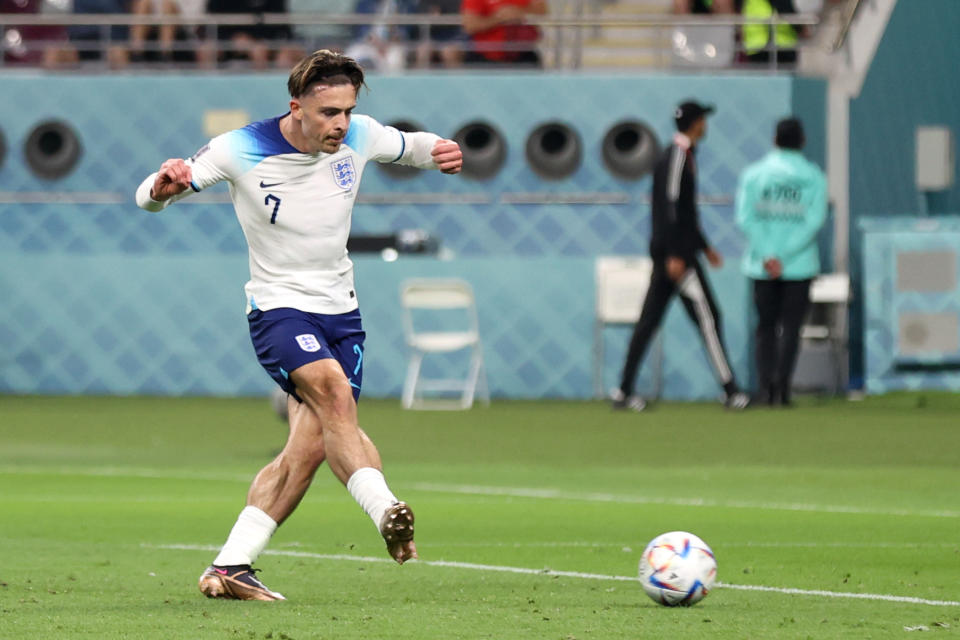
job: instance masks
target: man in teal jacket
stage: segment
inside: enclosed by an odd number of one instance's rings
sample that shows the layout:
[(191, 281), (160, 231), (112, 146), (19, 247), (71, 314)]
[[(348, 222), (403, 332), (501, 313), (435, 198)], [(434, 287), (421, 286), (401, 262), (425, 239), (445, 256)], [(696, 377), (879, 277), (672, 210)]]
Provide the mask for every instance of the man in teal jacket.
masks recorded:
[(801, 122), (793, 117), (778, 122), (776, 129), (775, 149), (758, 162), (748, 167), (741, 176), (736, 205), (736, 221), (747, 237), (748, 247), (743, 257), (742, 270), (753, 282), (753, 291), (758, 320), (755, 346), (758, 381), (758, 401), (772, 405), (790, 406), (790, 387), (798, 349), (800, 329), (808, 308), (810, 283), (820, 270), (818, 248), (816, 237), (826, 218), (826, 179), (821, 169), (804, 158), (801, 152), (805, 139)]

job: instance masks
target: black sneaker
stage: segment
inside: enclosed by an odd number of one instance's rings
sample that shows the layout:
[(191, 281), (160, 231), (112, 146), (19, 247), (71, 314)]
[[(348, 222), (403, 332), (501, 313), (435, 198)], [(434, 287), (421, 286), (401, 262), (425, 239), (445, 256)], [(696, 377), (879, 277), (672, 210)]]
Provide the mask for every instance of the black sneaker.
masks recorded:
[(739, 391), (727, 395), (724, 401), (724, 405), (728, 410), (741, 411), (745, 409), (749, 406), (751, 400), (749, 394)]
[(284, 596), (267, 588), (254, 574), (255, 570), (249, 565), (241, 565), (221, 567), (210, 565), (200, 577), (198, 585), (201, 592), (209, 598), (223, 598), (227, 599), (268, 601), (285, 600)]
[(647, 407), (647, 402), (640, 396), (631, 394), (626, 396), (621, 389), (614, 389), (610, 395), (613, 410), (623, 410), (637, 412), (643, 412)]

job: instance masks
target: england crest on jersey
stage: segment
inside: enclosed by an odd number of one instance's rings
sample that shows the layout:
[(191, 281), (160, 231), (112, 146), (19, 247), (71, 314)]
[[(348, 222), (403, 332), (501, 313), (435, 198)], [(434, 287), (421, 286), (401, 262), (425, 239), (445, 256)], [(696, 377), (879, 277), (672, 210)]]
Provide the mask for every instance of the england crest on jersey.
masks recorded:
[(331, 168), (335, 182), (341, 189), (350, 190), (356, 182), (357, 178), (356, 172), (352, 160), (352, 156), (348, 156), (343, 159), (336, 161), (331, 164)]

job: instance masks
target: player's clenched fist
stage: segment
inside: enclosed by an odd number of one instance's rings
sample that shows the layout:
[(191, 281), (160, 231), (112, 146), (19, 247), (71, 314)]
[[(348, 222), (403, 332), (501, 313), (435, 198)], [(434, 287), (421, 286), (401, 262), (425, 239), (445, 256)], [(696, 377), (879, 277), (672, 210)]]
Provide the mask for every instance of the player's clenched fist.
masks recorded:
[(190, 188), (192, 177), (191, 167), (182, 159), (176, 158), (167, 160), (161, 165), (151, 190), (150, 196), (153, 200), (160, 201), (166, 200)]
[(455, 141), (444, 139), (436, 142), (431, 152), (433, 160), (442, 173), (453, 174), (459, 173), (462, 167), (462, 153), (459, 146)]

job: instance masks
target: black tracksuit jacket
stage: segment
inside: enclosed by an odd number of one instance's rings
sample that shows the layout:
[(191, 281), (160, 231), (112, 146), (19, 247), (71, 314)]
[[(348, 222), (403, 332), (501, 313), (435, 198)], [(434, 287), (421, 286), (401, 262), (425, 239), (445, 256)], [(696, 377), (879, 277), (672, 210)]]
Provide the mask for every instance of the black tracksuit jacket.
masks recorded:
[(674, 141), (663, 153), (657, 163), (654, 171), (651, 208), (652, 228), (650, 243), (650, 256), (656, 262), (663, 262), (667, 257), (674, 256), (683, 258), (689, 266), (695, 261), (698, 253), (706, 248), (707, 244), (700, 229), (697, 205), (696, 166), (692, 148), (686, 150)]

